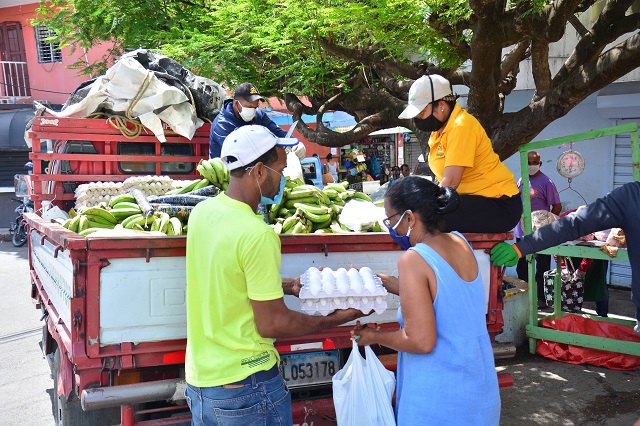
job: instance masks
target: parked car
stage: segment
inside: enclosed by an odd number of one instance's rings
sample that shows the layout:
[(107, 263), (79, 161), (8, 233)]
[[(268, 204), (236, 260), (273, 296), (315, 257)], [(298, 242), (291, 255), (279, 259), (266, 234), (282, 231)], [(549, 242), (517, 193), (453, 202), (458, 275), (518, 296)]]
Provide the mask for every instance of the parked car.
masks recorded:
[(308, 157), (301, 160), (301, 164), (303, 172), (303, 178), (305, 183), (313, 185), (321, 189), (323, 188), (322, 177), (323, 165), (318, 157)]

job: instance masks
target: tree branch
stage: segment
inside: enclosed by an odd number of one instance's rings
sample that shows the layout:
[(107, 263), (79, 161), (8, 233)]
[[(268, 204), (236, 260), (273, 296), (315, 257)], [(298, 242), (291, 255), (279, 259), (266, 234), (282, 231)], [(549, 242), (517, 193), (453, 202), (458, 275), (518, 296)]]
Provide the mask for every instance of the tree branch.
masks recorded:
[(548, 42), (535, 39), (532, 42), (532, 64), (531, 62), (533, 76), (536, 88), (536, 92), (534, 96), (534, 101), (538, 100), (542, 97), (546, 95), (551, 85), (551, 73), (549, 67), (549, 46)]

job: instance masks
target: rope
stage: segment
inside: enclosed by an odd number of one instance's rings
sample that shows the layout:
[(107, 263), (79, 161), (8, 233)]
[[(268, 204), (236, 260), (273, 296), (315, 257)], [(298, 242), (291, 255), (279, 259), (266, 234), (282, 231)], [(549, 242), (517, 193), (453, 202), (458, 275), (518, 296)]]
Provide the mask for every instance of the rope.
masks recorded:
[[(111, 126), (119, 130), (123, 136), (129, 139), (133, 139), (140, 135), (143, 127), (141, 123), (137, 120), (132, 119), (125, 117), (115, 115), (108, 118), (107, 121)], [(133, 125), (133, 129), (129, 128), (128, 124), (129, 125)]]

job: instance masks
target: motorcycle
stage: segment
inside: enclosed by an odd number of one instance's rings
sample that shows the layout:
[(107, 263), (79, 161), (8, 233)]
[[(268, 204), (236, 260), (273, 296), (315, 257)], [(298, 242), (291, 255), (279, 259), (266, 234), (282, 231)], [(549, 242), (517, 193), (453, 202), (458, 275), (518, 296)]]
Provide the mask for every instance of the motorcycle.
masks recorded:
[(10, 226), (9, 231), (12, 237), (12, 242), (15, 247), (21, 247), (27, 242), (27, 232), (26, 223), (23, 216), (24, 213), (34, 211), (34, 205), (33, 201), (26, 199), (25, 201), (15, 198), (10, 198), (14, 201), (21, 204), (14, 210), (17, 215), (16, 219), (10, 222)]
[[(24, 175), (18, 174), (14, 176), (14, 184), (16, 196), (21, 198), (10, 198), (14, 201), (21, 204), (14, 210), (17, 215), (16, 219), (10, 222), (9, 232), (12, 237), (12, 242), (15, 247), (21, 247), (27, 242), (27, 230), (26, 223), (24, 219), (23, 213), (34, 212), (34, 202), (29, 199), (28, 194), (28, 190)], [(28, 170), (28, 174), (31, 174), (31, 170), (33, 169), (33, 163), (30, 161), (23, 166)]]

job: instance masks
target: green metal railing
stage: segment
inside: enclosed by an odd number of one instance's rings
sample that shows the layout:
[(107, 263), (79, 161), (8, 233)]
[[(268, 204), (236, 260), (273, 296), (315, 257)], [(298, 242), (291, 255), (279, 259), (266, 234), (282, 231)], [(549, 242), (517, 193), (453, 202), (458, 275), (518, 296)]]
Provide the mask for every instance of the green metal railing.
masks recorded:
[[(530, 344), (529, 348), (531, 353), (535, 353), (536, 347), (536, 339), (540, 339), (625, 354), (640, 356), (640, 343), (618, 340), (556, 330), (540, 327), (538, 322), (537, 297), (537, 287), (535, 279), (534, 255), (527, 255), (528, 269), (529, 293), (530, 314), (529, 323), (526, 329)], [(525, 144), (519, 147), (521, 170), (526, 171), (528, 167), (528, 152), (534, 150), (547, 147), (590, 140), (629, 132), (631, 140), (633, 176), (634, 181), (640, 181), (640, 152), (638, 140), (638, 123), (631, 123), (623, 125)], [(611, 260), (611, 258), (596, 247), (560, 245), (538, 252), (540, 254)], [(522, 191), (524, 222), (524, 233), (529, 235), (532, 231), (530, 189), (529, 174), (523, 171), (522, 176)], [(558, 272), (555, 277), (554, 286), (554, 300), (553, 313), (548, 319), (559, 318), (573, 314), (561, 311), (561, 300), (560, 267), (558, 261)], [(593, 320), (614, 322), (632, 327), (636, 322), (620, 319), (599, 317), (593, 316)], [(615, 260), (620, 261), (628, 261), (627, 250), (618, 250)]]

